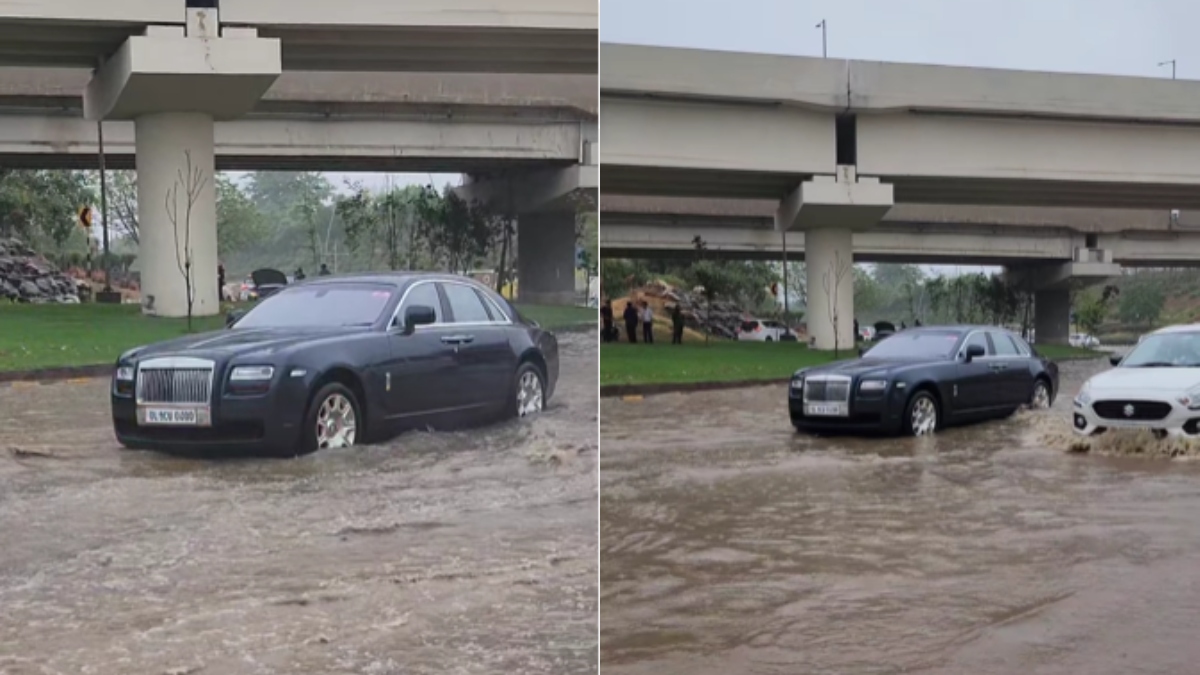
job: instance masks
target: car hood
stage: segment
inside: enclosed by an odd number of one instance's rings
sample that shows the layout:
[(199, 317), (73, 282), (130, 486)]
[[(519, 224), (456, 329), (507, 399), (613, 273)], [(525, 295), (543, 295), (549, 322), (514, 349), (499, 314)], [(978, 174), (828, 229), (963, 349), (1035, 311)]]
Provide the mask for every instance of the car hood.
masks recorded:
[(1176, 368), (1172, 367), (1154, 368), (1137, 368), (1117, 367), (1092, 377), (1088, 384), (1092, 390), (1135, 389), (1152, 389), (1176, 391), (1186, 391), (1200, 387), (1200, 368)]
[(902, 368), (931, 365), (932, 361), (928, 360), (869, 358), (857, 359), (837, 362), (812, 368), (804, 369), (803, 373), (807, 376), (822, 374), (834, 374), (850, 376), (875, 375), (883, 375)]
[(367, 328), (350, 327), (344, 328), (290, 328), (237, 328), (192, 335), (144, 347), (126, 357), (143, 358), (168, 355), (189, 356), (229, 356), (256, 353), (267, 355), (291, 347), (367, 331)]

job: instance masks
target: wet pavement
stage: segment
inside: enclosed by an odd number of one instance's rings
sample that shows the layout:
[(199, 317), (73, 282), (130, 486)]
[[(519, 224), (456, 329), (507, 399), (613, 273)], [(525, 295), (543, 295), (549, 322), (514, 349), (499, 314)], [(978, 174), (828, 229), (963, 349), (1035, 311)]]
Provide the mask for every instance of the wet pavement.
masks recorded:
[(608, 674), (845, 673), (1031, 674), (1200, 673), (1200, 648), (1195, 627), (1200, 618), (1200, 463), (1159, 458), (1083, 455), (1070, 453), (1069, 403), (1084, 378), (1108, 365), (1088, 362), (1063, 364), (1063, 391), (1054, 408), (920, 439), (816, 438), (794, 434), (787, 418), (784, 386), (649, 397), (637, 403), (605, 398), (601, 405), (601, 661)]
[(561, 334), (563, 366), (552, 408), (534, 419), (455, 433), (409, 433), (384, 445), (324, 452), (292, 460), (246, 459), (224, 461), (185, 459), (120, 449), (111, 435), (106, 381), (0, 388), (0, 636), (0, 672), (7, 675), (168, 673), (245, 674), (587, 673), (596, 671), (596, 445), (597, 366), (594, 334)]

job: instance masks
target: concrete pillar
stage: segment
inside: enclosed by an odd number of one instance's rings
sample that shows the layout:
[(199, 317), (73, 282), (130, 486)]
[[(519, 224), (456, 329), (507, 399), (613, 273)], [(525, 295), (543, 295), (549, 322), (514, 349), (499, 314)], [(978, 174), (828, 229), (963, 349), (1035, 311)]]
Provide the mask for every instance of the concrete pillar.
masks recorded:
[(571, 305), (575, 303), (575, 249), (576, 245), (575, 224), (575, 213), (571, 211), (521, 213), (517, 220), (517, 248), (518, 300), (524, 304)]
[(169, 317), (187, 316), (187, 283), (181, 267), (189, 254), (191, 261), (190, 277), (193, 294), (192, 316), (210, 316), (220, 312), (217, 290), (217, 266), (216, 199), (214, 181), (214, 124), (212, 116), (204, 113), (149, 113), (138, 117), (135, 122), (136, 167), (137, 171), (142, 305), (145, 313)]
[(1066, 345), (1069, 341), (1070, 327), (1070, 292), (1066, 290), (1043, 290), (1034, 292), (1034, 320), (1035, 340), (1036, 344)]
[[(822, 228), (805, 230), (805, 255), (807, 282), (807, 299), (806, 320), (810, 346), (820, 350), (852, 350), (855, 343), (853, 333), (854, 313), (853, 292), (853, 234), (849, 228)], [(835, 316), (836, 320), (836, 346), (835, 341)]]

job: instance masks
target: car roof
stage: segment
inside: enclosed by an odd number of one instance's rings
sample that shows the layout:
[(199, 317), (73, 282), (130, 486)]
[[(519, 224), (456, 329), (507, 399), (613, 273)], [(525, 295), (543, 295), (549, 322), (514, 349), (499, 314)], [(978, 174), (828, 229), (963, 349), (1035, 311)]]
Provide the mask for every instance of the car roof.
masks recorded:
[(369, 272), (309, 277), (292, 285), (322, 285), (344, 283), (371, 283), (402, 287), (413, 281), (422, 280), (428, 280), (468, 282), (483, 286), (477, 280), (466, 276), (441, 273), (396, 271), (392, 272)]

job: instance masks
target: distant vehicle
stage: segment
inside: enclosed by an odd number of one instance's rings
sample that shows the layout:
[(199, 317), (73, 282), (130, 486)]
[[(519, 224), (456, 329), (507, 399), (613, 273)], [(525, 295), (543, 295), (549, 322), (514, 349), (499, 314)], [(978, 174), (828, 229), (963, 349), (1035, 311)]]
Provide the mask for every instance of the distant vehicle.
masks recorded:
[(873, 340), (876, 334), (876, 329), (872, 326), (864, 326), (860, 328), (860, 335), (858, 336), (861, 341), (869, 342)]
[(1069, 336), (1069, 345), (1073, 347), (1094, 349), (1101, 345), (1100, 341), (1095, 337), (1091, 335), (1083, 333), (1077, 333)]
[(1166, 327), (1145, 335), (1127, 355), (1114, 354), (1109, 358), (1114, 368), (1094, 376), (1084, 383), (1073, 402), (1072, 426), (1076, 433), (1086, 436), (1102, 433), (1109, 429), (1147, 429), (1159, 437), (1172, 436), (1194, 437), (1200, 434), (1200, 323)]
[(256, 299), (263, 299), (277, 292), (288, 285), (288, 279), (286, 275), (279, 270), (271, 269), (259, 269), (251, 273), (254, 294)]
[(815, 432), (861, 432), (920, 435), (931, 434), (946, 426), (1008, 416), (1024, 405), (1044, 409), (1051, 405), (1059, 387), (1058, 365), (1038, 355), (1027, 343), (1005, 329), (979, 326), (914, 327), (884, 339), (856, 359), (797, 371), (790, 382), (788, 403), (791, 420), (797, 430)]
[(239, 449), (288, 455), (354, 445), (388, 437), (406, 428), (454, 426), (499, 415), (524, 416), (540, 412), (553, 393), (560, 366), (556, 336), (521, 316), (509, 302), (478, 282), (455, 276), (396, 273), (322, 278), (279, 290), (247, 312), (230, 312), (227, 330), (189, 336), (128, 351), (116, 363), (111, 394), (113, 423), (119, 443), (134, 449)]
[(750, 319), (741, 323), (737, 336), (738, 341), (757, 341), (764, 342), (780, 341), (784, 335), (788, 333), (787, 327), (782, 323), (774, 320)]
[(890, 322), (884, 321), (874, 323), (872, 339), (876, 341), (880, 341), (896, 333), (897, 331), (895, 325)]

